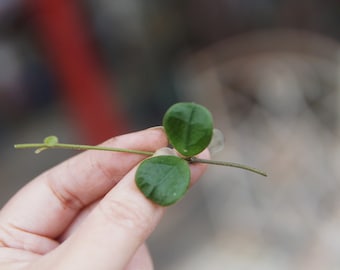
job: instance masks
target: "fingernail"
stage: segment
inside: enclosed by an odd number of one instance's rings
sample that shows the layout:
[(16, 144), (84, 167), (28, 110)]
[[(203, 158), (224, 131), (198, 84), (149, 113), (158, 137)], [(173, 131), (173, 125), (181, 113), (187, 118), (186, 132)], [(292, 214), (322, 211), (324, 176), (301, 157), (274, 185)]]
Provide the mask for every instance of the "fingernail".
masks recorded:
[(162, 126), (153, 126), (155, 127), (151, 127), (146, 130), (164, 130), (164, 127)]
[(177, 154), (175, 150), (168, 147), (165, 147), (158, 149), (154, 154), (153, 156), (160, 156), (164, 155), (177, 156)]

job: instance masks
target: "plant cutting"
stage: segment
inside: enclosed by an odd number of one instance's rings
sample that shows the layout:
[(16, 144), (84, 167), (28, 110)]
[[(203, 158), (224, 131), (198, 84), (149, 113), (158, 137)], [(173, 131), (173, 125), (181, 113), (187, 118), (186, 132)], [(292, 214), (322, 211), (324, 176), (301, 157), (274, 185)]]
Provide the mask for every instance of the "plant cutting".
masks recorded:
[(158, 155), (153, 152), (130, 149), (99, 146), (84, 145), (60, 143), (56, 136), (52, 136), (46, 137), (42, 143), (36, 143), (16, 144), (15, 148), (19, 149), (32, 148), (36, 148), (35, 153), (39, 153), (47, 149), (97, 150), (123, 152), (133, 154), (143, 155), (147, 157), (140, 163), (135, 176), (135, 181), (137, 186), (146, 197), (159, 205), (166, 206), (173, 204), (184, 196), (189, 187), (190, 179), (190, 174), (189, 163), (203, 163), (215, 165), (235, 167), (253, 172), (263, 176), (267, 176), (265, 172), (245, 165), (231, 162), (219, 161), (197, 158), (196, 156), (209, 146), (214, 136), (213, 118), (209, 110), (199, 104), (186, 102), (181, 102), (173, 105), (166, 111), (162, 123), (173, 151), (167, 151), (166, 154)]

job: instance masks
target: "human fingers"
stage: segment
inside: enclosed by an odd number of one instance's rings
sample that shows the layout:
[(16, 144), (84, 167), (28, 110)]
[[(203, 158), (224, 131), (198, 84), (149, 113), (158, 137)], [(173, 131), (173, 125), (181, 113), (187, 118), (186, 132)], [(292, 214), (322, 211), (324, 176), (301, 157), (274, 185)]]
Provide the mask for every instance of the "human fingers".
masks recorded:
[[(4, 230), (0, 229), (0, 243), (18, 248), (24, 247), (34, 252), (43, 253), (55, 247), (55, 242), (46, 243), (48, 239), (53, 239), (59, 236), (76, 216), (82, 208), (105, 195), (126, 173), (146, 156), (125, 153), (94, 151), (85, 151), (42, 174), (19, 191), (0, 212), (0, 228), (5, 228)], [(167, 145), (167, 139), (162, 128), (155, 128), (116, 137), (107, 141), (103, 145), (107, 146), (149, 151), (154, 151)], [(32, 239), (33, 235), (37, 238)]]
[[(133, 256), (131, 260), (128, 264), (125, 270), (136, 270), (134, 269), (143, 270), (149, 270), (153, 269), (153, 263), (148, 249), (145, 243), (141, 245)], [(84, 221), (94, 208), (98, 205), (99, 201), (96, 201), (81, 211), (81, 212), (72, 223), (64, 233), (57, 239), (61, 242), (63, 242), (68, 238), (76, 231), (80, 224)]]
[[(146, 198), (137, 187), (134, 180), (136, 170), (136, 166), (104, 197), (72, 235), (67, 239), (61, 245), (46, 256), (37, 267), (44, 270), (43, 266), (54, 265), (58, 269), (80, 269), (85, 270), (89, 269), (116, 270), (120, 270), (125, 269), (140, 247), (155, 228), (164, 213), (165, 208), (154, 203)], [(201, 175), (205, 169), (205, 164), (190, 164), (190, 166), (193, 184)], [(207, 157), (207, 151), (201, 155), (202, 159)]]

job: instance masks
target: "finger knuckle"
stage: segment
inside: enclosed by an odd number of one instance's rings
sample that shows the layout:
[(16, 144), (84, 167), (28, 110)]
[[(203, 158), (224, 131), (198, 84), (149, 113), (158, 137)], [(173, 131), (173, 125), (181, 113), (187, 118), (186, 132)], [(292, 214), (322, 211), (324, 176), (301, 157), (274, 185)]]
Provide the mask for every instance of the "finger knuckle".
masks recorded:
[(73, 192), (68, 188), (55, 182), (56, 181), (49, 181), (48, 180), (47, 185), (49, 189), (54, 196), (59, 202), (62, 207), (62, 208), (67, 209), (78, 210), (83, 208), (85, 204), (78, 196), (75, 192)]

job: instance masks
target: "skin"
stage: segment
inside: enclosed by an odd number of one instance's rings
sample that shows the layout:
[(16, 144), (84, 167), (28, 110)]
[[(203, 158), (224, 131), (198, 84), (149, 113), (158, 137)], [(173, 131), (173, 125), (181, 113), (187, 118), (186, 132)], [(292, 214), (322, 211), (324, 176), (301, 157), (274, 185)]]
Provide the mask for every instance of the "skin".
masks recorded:
[[(157, 225), (165, 212), (165, 208), (155, 204), (145, 198), (135, 185), (134, 176), (138, 163), (145, 157), (140, 155), (113, 152), (91, 151), (86, 151), (45, 172), (24, 186), (0, 211), (0, 269), (5, 270), (34, 270), (74, 269), (129, 270), (135, 269), (142, 270), (153, 269), (152, 260), (146, 247), (145, 242)], [(168, 142), (163, 128), (158, 127), (116, 137), (104, 142), (105, 146), (126, 148), (151, 151), (167, 146)], [(191, 164), (192, 184), (203, 174), (206, 166), (202, 164)], [(204, 151), (199, 157), (204, 158), (209, 158), (208, 151)]]

